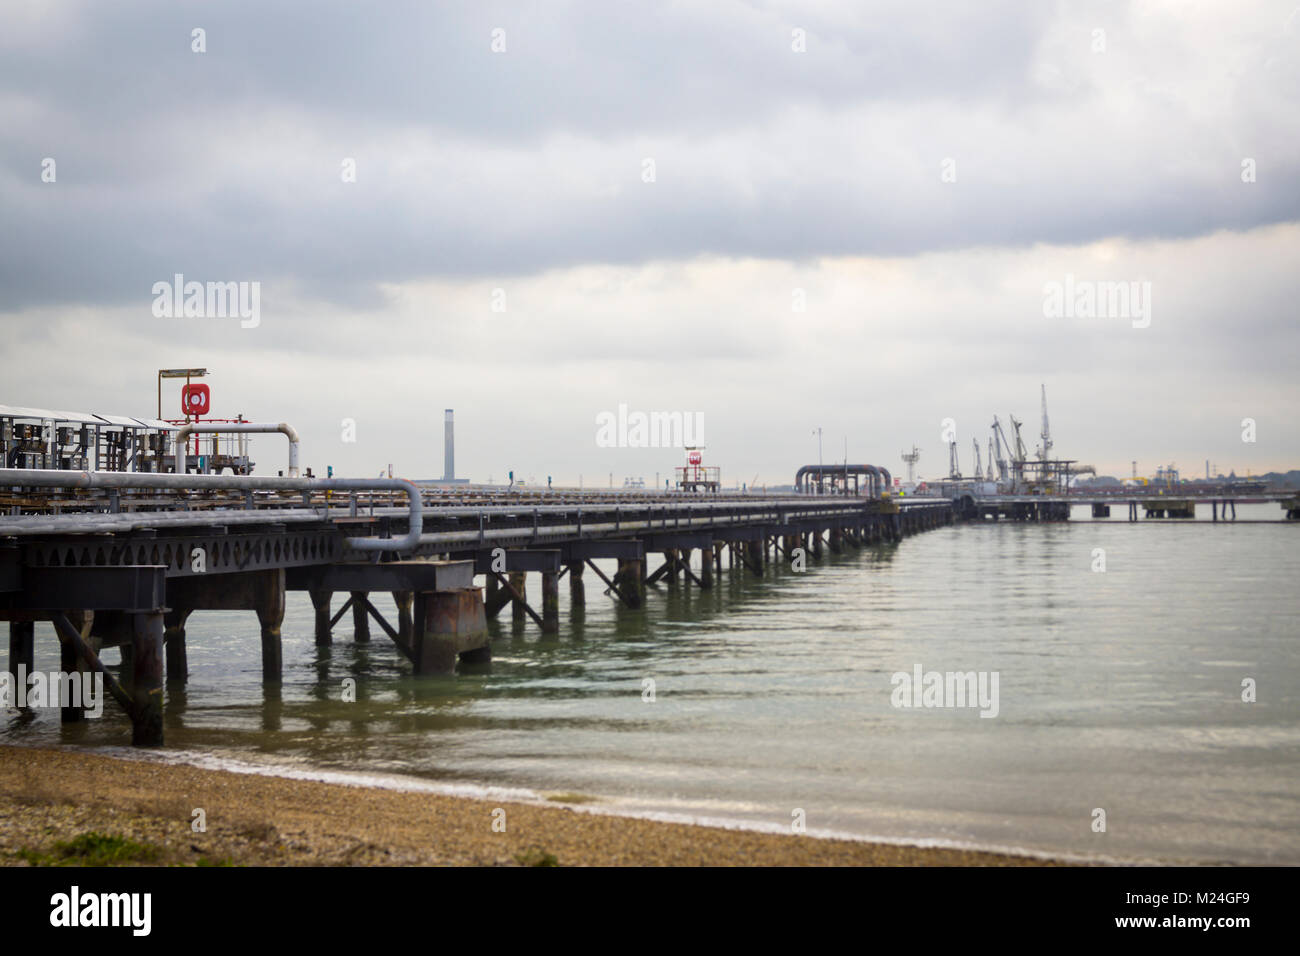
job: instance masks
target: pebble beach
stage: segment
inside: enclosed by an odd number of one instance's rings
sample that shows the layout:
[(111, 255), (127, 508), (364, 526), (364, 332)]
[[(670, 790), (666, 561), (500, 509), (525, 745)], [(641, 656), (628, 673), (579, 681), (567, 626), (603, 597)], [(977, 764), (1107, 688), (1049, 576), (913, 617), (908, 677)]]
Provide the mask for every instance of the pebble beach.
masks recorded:
[[(0, 862), (19, 866), (58, 858), (58, 848), (88, 833), (121, 837), (147, 849), (147, 865), (339, 866), (364, 865), (811, 866), (1000, 866), (1053, 865), (1040, 859), (983, 852), (870, 843), (665, 822), (586, 812), (581, 807), (516, 803), (204, 769), (74, 751), (0, 746)], [(202, 809), (203, 831), (193, 829), (196, 809)]]

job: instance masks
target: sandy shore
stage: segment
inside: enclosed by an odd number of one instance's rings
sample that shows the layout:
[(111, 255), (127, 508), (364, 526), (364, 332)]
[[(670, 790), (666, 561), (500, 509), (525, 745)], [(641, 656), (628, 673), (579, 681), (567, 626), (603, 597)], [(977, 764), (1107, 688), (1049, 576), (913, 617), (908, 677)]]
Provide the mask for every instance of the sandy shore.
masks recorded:
[[(154, 849), (157, 864), (312, 865), (621, 865), (987, 865), (1042, 865), (1040, 860), (989, 853), (917, 848), (759, 833), (584, 813), (566, 808), (359, 787), (153, 763), (78, 752), (0, 746), (0, 862), (23, 866), (32, 854), (54, 854), (56, 845), (91, 831), (127, 838)], [(195, 807), (206, 812), (206, 833), (190, 829)], [(494, 831), (493, 821), (501, 817), (504, 810), (505, 832)]]

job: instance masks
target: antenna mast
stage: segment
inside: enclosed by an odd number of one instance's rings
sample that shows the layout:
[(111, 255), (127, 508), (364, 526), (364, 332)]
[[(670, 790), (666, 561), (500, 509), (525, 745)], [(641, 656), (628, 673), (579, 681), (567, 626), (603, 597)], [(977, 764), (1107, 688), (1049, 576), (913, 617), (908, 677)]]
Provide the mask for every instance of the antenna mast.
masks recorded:
[(919, 451), (914, 444), (910, 453), (906, 452), (901, 453), (901, 458), (907, 465), (908, 470), (907, 472), (909, 484), (914, 481), (914, 466), (919, 460)]

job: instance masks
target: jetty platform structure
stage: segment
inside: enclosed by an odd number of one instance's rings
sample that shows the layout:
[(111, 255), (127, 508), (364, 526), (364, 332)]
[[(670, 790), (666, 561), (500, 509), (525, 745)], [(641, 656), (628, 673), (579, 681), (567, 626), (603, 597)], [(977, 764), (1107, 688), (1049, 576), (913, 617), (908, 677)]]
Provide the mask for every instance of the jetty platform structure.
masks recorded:
[[(461, 486), (451, 490), (398, 479), (312, 478), (0, 468), (0, 619), (10, 622), (9, 669), (15, 680), (34, 669), (34, 622), (50, 620), (60, 641), (61, 670), (102, 673), (106, 689), (131, 719), (134, 744), (161, 745), (164, 683), (187, 679), (186, 623), (193, 612), (212, 609), (253, 611), (259, 622), (263, 681), (278, 682), (282, 672), (281, 628), (287, 591), (307, 591), (314, 606), (316, 644), (329, 645), (333, 630), (350, 610), (354, 640), (369, 641), (372, 623), (392, 641), (418, 674), (447, 674), (458, 664), (490, 660), (488, 620), (509, 605), (515, 618), (530, 619), (545, 633), (559, 632), (559, 582), (567, 576), (571, 603), (585, 602), (585, 570), (599, 578), (610, 597), (630, 609), (642, 608), (647, 588), (661, 582), (708, 589), (726, 567), (760, 578), (771, 562), (804, 548), (808, 557), (887, 542), (955, 520), (950, 501), (858, 497), (504, 490)], [(120, 681), (105, 667), (100, 654), (111, 646), (121, 650)], [(540, 604), (530, 602), (526, 579), (540, 576)], [(83, 708), (63, 706), (63, 721), (81, 720)], [(596, 562), (602, 558), (617, 562), (611, 577)], [(648, 557), (663, 559), (650, 571)], [(391, 595), (387, 608), (376, 596)]]
[[(774, 560), (814, 559), (851, 548), (892, 545), (907, 535), (992, 515), (1024, 520), (1062, 520), (1073, 504), (1110, 504), (1076, 497), (1019, 501), (893, 495), (889, 470), (869, 465), (804, 466), (796, 475), (796, 492), (777, 495), (440, 486), (393, 478), (319, 478), (299, 476), (297, 434), (286, 424), (235, 423), (180, 428), (169, 470), (157, 456), (150, 471), (0, 468), (0, 620), (9, 621), (9, 670), (15, 683), (34, 670), (34, 623), (50, 620), (60, 642), (60, 673), (102, 674), (106, 690), (129, 716), (135, 745), (163, 745), (165, 685), (187, 679), (186, 624), (193, 612), (213, 609), (253, 611), (258, 617), (263, 681), (280, 682), (283, 667), (281, 632), (287, 591), (306, 591), (315, 609), (315, 644), (325, 646), (350, 610), (353, 640), (368, 641), (374, 624), (422, 675), (444, 674), (491, 657), (488, 621), (509, 605), (516, 620), (532, 621), (545, 633), (559, 632), (559, 583), (567, 576), (572, 605), (584, 604), (588, 569), (612, 599), (632, 611), (643, 607), (647, 589), (660, 583), (709, 589), (724, 569), (761, 579)], [(198, 431), (282, 433), (291, 443), (287, 476), (192, 474), (187, 438)], [(121, 649), (120, 681), (100, 659), (109, 647)], [(84, 707), (64, 698), (61, 713), (65, 723), (84, 719)], [(1300, 501), (1274, 495), (1256, 498), (1281, 501), (1289, 519), (1300, 518)], [(540, 604), (529, 603), (528, 576), (540, 577)], [(595, 562), (615, 561), (611, 576)]]

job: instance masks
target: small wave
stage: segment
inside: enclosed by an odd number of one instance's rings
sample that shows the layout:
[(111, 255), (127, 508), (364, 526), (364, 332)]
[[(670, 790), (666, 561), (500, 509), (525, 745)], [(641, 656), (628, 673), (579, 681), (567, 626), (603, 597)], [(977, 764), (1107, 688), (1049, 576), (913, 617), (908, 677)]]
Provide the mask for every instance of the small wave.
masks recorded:
[[(616, 806), (622, 798), (591, 795), (608, 805), (571, 804), (547, 798), (544, 793), (532, 789), (461, 782), (432, 781), (401, 774), (328, 770), (308, 765), (286, 763), (282, 757), (263, 763), (242, 755), (194, 751), (142, 751), (130, 747), (102, 747), (67, 748), (141, 762), (191, 766), (201, 769), (338, 784), (348, 786), (406, 792), (422, 792), (473, 799), (497, 800), (565, 808), (580, 813), (776, 835), (791, 835), (790, 825), (687, 812), (645, 808), (642, 800), (639, 807)], [(818, 839), (907, 847), (999, 854), (1030, 859), (1067, 863), (1124, 866), (1162, 865), (1169, 862), (1152, 858), (1121, 858), (1011, 845), (987, 844), (943, 838), (899, 837), (811, 827), (802, 836)]]

